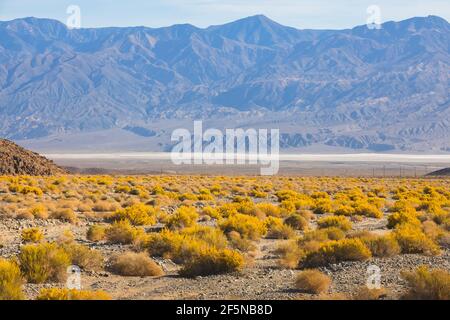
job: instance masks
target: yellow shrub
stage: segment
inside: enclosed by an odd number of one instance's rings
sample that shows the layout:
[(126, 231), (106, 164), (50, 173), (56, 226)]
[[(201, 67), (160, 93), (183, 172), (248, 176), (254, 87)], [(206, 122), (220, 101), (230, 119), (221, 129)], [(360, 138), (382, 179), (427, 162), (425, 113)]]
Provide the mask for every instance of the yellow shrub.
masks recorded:
[(62, 247), (68, 255), (71, 261), (71, 265), (75, 265), (85, 270), (94, 271), (98, 271), (102, 269), (103, 265), (103, 256), (101, 252), (83, 245), (74, 243), (70, 243), (62, 245)]
[(413, 272), (402, 272), (402, 277), (408, 282), (409, 292), (403, 297), (407, 299), (418, 300), (450, 300), (450, 274), (447, 270), (435, 269), (429, 269), (425, 266), (421, 266)]
[(264, 223), (266, 227), (267, 231), (266, 237), (270, 239), (289, 239), (295, 236), (295, 231), (289, 226), (284, 224), (282, 219), (271, 216), (270, 216), (266, 219), (265, 219)]
[(295, 283), (295, 288), (303, 292), (315, 294), (323, 293), (328, 291), (331, 284), (331, 278), (325, 274), (315, 269), (305, 270), (299, 273), (296, 278)]
[(38, 228), (28, 228), (23, 230), (22, 229), (21, 237), (23, 242), (31, 242), (35, 243), (39, 242), (43, 240), (44, 236), (40, 229)]
[(159, 276), (164, 274), (163, 270), (153, 260), (148, 257), (146, 253), (125, 252), (112, 258), (110, 269), (115, 273), (124, 276), (138, 276), (142, 277), (149, 276)]
[(0, 300), (22, 300), (24, 297), (22, 290), (22, 285), (23, 281), (21, 275), (20, 269), (16, 263), (0, 258)]
[(284, 220), (284, 223), (289, 226), (296, 230), (304, 230), (308, 229), (308, 225), (309, 225), (308, 221), (302, 215), (298, 214), (292, 214)]
[(398, 225), (403, 224), (409, 224), (420, 225), (420, 221), (417, 217), (417, 213), (415, 209), (410, 207), (395, 212), (388, 217), (388, 228), (394, 228)]
[(94, 226), (90, 226), (87, 232), (87, 239), (91, 241), (96, 242), (104, 240), (106, 237), (106, 227), (98, 225), (92, 225)]
[(235, 231), (239, 233), (243, 238), (248, 238), (253, 240), (257, 240), (263, 236), (267, 231), (266, 227), (262, 221), (255, 217), (242, 214), (235, 214), (219, 223), (220, 228), (226, 233), (231, 231)]
[(440, 253), (439, 247), (429, 238), (426, 236), (418, 226), (410, 224), (401, 224), (394, 230), (394, 235), (399, 244), (401, 248), (402, 253), (422, 253), (428, 255), (436, 255)]
[(53, 281), (61, 281), (65, 279), (67, 267), (70, 265), (70, 258), (66, 252), (55, 244), (51, 243), (45, 243), (37, 245), (27, 245), (22, 247), (18, 257), (21, 271), (30, 283), (42, 283), (48, 280)]
[(51, 213), (50, 218), (55, 219), (57, 219), (65, 222), (74, 223), (77, 221), (77, 217), (73, 210), (69, 208), (61, 208), (63, 209), (59, 209)]
[(106, 229), (106, 240), (112, 243), (131, 244), (145, 233), (140, 229), (133, 227), (127, 219), (122, 221), (118, 221), (113, 223), (110, 227)]
[(255, 250), (256, 248), (253, 242), (250, 240), (246, 238), (242, 238), (240, 234), (236, 231), (232, 231), (227, 234), (231, 247), (237, 249), (242, 252), (247, 252)]
[(221, 217), (221, 216), (219, 212), (216, 208), (214, 208), (207, 206), (202, 209), (202, 215), (206, 215), (214, 219), (220, 219)]
[(180, 271), (180, 275), (188, 277), (204, 276), (218, 274), (229, 273), (239, 271), (244, 266), (244, 259), (238, 252), (228, 249), (220, 250), (210, 247), (200, 251), (191, 259), (186, 263)]
[(280, 208), (270, 203), (259, 203), (255, 206), (260, 210), (267, 216), (279, 217), (281, 216), (281, 212)]
[(110, 295), (103, 291), (92, 291), (71, 289), (61, 288), (43, 288), (40, 292), (36, 300), (111, 300)]
[(377, 218), (379, 219), (383, 217), (383, 213), (377, 206), (367, 203), (363, 203), (357, 202), (355, 206), (354, 207), (354, 214), (357, 215), (362, 215), (368, 217)]
[(183, 206), (179, 208), (172, 214), (172, 215), (168, 217), (166, 224), (168, 228), (173, 229), (179, 229), (192, 226), (197, 222), (199, 216), (195, 209), (196, 208)]
[(391, 235), (387, 235), (385, 236), (376, 236), (365, 239), (362, 239), (371, 252), (373, 256), (378, 257), (390, 257), (398, 254), (401, 252), (401, 248), (395, 238)]
[(47, 219), (48, 217), (48, 212), (47, 208), (43, 205), (41, 204), (37, 204), (30, 209), (30, 213), (37, 219)]
[(225, 248), (227, 245), (227, 238), (220, 229), (212, 227), (206, 226), (195, 225), (195, 226), (184, 229), (180, 231), (181, 234), (195, 239), (201, 240), (208, 244), (217, 248)]
[(156, 223), (157, 211), (152, 207), (145, 205), (141, 203), (138, 203), (126, 208), (116, 211), (112, 218), (116, 221), (123, 220), (128, 220), (131, 224), (136, 225), (152, 225)]
[(348, 231), (352, 228), (352, 224), (346, 217), (342, 216), (330, 216), (319, 219), (317, 222), (319, 227), (319, 228), (324, 229), (322, 228), (336, 227), (344, 231)]
[(333, 212), (333, 208), (331, 200), (327, 198), (317, 198), (317, 199), (314, 204), (312, 209), (315, 214), (320, 214), (331, 213)]
[(308, 253), (303, 262), (304, 266), (308, 267), (312, 266), (312, 267), (336, 263), (343, 261), (361, 261), (366, 260), (371, 257), (371, 252), (360, 239), (343, 239), (336, 241), (330, 241), (322, 244), (318, 250)]

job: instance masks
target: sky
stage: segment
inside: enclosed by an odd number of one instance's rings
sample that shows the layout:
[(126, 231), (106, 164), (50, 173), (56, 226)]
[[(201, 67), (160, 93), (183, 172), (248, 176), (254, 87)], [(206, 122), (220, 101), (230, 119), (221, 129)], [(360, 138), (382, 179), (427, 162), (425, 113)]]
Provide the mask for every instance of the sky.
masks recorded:
[(312, 0), (308, 1), (300, 0), (170, 0), (129, 0), (123, 1), (111, 0), (0, 0), (0, 20), (9, 20), (30, 16), (57, 19), (65, 23), (69, 17), (66, 9), (73, 4), (80, 7), (81, 27), (130, 26), (139, 26), (158, 27), (184, 23), (188, 23), (201, 27), (226, 23), (245, 17), (257, 14), (263, 14), (282, 24), (303, 29), (343, 29), (365, 24), (372, 15), (367, 13), (367, 7), (374, 5), (378, 6), (380, 13), (380, 22), (393, 20), (397, 21), (416, 16), (438, 15), (450, 22), (450, 0)]

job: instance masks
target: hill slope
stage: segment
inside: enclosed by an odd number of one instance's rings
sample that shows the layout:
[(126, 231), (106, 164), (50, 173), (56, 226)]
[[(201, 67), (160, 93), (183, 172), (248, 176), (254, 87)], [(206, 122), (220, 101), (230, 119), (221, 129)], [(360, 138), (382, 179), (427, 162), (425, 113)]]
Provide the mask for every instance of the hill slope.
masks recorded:
[(27, 150), (7, 140), (0, 139), (0, 175), (31, 175), (40, 176), (61, 174), (65, 171), (58, 167), (51, 161), (33, 152)]

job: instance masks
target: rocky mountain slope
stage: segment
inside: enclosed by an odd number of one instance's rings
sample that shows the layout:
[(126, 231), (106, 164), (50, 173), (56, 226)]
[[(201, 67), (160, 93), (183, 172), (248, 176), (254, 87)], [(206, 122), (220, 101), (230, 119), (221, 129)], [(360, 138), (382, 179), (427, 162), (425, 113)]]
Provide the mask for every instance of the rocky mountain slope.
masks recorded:
[(8, 140), (0, 139), (0, 175), (30, 175), (39, 176), (61, 174), (65, 171), (58, 167), (51, 161), (35, 153), (25, 149)]
[(227, 24), (201, 29), (191, 25), (178, 25), (157, 29), (142, 27), (67, 30), (64, 24), (54, 20), (29, 18), (0, 22), (0, 135), (17, 140), (64, 136), (115, 129), (154, 141), (157, 149), (166, 149), (171, 134), (166, 129), (174, 119), (204, 119), (214, 122), (216, 127), (225, 126), (279, 127), (282, 132), (282, 148), (297, 148), (318, 146), (373, 150), (433, 151), (450, 152), (450, 23), (436, 16), (413, 18), (399, 22), (386, 22), (379, 31), (362, 26), (347, 30), (300, 30), (280, 25), (264, 16), (254, 16)]

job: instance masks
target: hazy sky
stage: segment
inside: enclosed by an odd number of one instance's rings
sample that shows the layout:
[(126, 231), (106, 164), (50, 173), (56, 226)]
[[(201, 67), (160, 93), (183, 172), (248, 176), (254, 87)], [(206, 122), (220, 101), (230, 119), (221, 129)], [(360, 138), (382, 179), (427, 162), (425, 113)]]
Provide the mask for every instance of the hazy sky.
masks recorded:
[(10, 20), (16, 18), (30, 16), (52, 18), (66, 22), (68, 15), (65, 11), (69, 5), (78, 5), (81, 10), (81, 27), (111, 26), (130, 26), (143, 25), (151, 27), (158, 27), (181, 23), (190, 23), (200, 27), (228, 22), (244, 17), (257, 14), (264, 14), (280, 23), (300, 28), (347, 28), (366, 23), (367, 17), (366, 9), (371, 5), (376, 5), (380, 7), (382, 21), (395, 20), (400, 20), (415, 16), (438, 15), (450, 21), (450, 0), (312, 0), (308, 1), (300, 0), (162, 0), (129, 0), (123, 1), (111, 0), (0, 0), (0, 20)]

